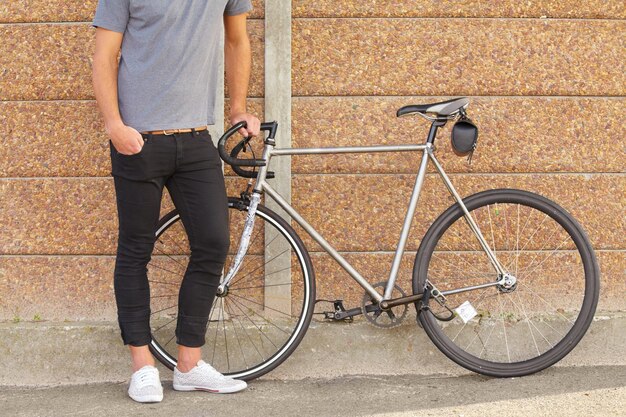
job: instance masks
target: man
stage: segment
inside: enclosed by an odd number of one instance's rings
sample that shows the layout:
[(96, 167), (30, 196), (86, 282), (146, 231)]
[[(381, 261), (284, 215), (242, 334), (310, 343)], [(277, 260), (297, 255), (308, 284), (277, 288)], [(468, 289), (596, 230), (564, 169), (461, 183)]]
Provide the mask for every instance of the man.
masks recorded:
[(200, 347), (204, 344), (209, 312), (216, 292), (229, 244), (227, 201), (220, 158), (207, 130), (213, 119), (218, 71), (218, 49), (222, 24), (225, 31), (225, 67), (230, 96), (230, 122), (247, 121), (245, 135), (259, 134), (260, 120), (246, 112), (246, 99), (251, 63), (250, 45), (246, 27), (246, 16), (252, 7), (249, 0), (100, 0), (93, 23), (96, 28), (96, 44), (93, 65), (93, 79), (95, 94), (110, 140), (110, 154), (116, 194), (119, 228), (114, 284), (122, 340), (130, 349), (133, 371), (128, 392), (130, 397), (139, 402), (159, 402), (164, 397), (158, 371), (148, 348), (150, 340), (150, 299), (146, 266), (153, 250), (155, 228), (158, 220), (163, 188), (167, 188), (179, 212), (189, 238), (191, 255), (179, 292), (176, 334), (178, 361), (174, 373), (174, 389), (219, 392), (235, 392), (245, 388), (247, 383), (225, 377), (202, 360)]

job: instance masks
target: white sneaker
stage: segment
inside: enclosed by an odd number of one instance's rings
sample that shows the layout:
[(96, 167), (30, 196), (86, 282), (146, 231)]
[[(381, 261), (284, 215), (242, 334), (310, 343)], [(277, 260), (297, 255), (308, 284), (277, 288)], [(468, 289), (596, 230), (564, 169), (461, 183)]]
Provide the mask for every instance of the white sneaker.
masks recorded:
[(241, 380), (237, 380), (223, 375), (210, 365), (202, 360), (199, 360), (196, 366), (186, 373), (181, 372), (176, 366), (174, 370), (173, 389), (180, 391), (191, 391), (198, 390), (216, 393), (232, 393), (240, 391), (247, 387), (247, 383)]
[(128, 391), (128, 395), (134, 400), (141, 403), (158, 402), (162, 401), (163, 397), (163, 389), (160, 381), (158, 369), (153, 366), (147, 365), (133, 373)]

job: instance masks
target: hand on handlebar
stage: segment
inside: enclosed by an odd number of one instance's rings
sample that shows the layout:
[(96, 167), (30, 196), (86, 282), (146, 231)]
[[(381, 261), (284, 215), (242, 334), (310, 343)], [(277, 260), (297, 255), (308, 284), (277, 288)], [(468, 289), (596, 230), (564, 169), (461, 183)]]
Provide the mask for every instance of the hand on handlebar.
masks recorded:
[(238, 113), (230, 116), (230, 121), (233, 126), (239, 122), (246, 122), (247, 127), (243, 127), (237, 132), (246, 137), (257, 136), (260, 132), (260, 120), (255, 116), (251, 114), (247, 113)]
[[(226, 150), (226, 142), (236, 134), (242, 130), (247, 134), (249, 130), (253, 130), (248, 127), (247, 121), (243, 120), (236, 123), (227, 130), (218, 141), (217, 148), (220, 155), (223, 161), (232, 166), (243, 166), (258, 167), (267, 165), (265, 159), (243, 159), (237, 158), (237, 154), (246, 146), (247, 139), (240, 141), (239, 145), (235, 146), (230, 153)], [(264, 142), (275, 145), (274, 141), (278, 128), (278, 124), (276, 121), (260, 123), (256, 132), (267, 131), (268, 135)]]

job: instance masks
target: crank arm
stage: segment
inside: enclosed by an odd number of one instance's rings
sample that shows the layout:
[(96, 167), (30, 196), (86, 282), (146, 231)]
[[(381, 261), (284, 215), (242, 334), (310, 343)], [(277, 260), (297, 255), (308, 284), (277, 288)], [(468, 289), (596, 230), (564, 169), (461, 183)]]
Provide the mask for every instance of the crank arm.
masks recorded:
[[(325, 318), (332, 320), (343, 320), (357, 316), (363, 314), (363, 308), (357, 307), (347, 310), (343, 311), (325, 312)], [(367, 313), (375, 311), (378, 309), (378, 306), (372, 304), (366, 306), (366, 311)]]

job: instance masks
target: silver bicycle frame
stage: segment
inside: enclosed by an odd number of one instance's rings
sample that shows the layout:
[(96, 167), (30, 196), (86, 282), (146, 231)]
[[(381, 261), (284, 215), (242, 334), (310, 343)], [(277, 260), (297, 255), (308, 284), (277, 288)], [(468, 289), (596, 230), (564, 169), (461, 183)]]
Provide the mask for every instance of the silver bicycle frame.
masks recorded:
[[(263, 154), (266, 165), (260, 168), (255, 186), (254, 193), (259, 195), (264, 192), (270, 197), (290, 216), (377, 302), (390, 299), (405, 249), (410, 229), (426, 174), (429, 159), (433, 162), (448, 190), (464, 212), (466, 220), (499, 276), (506, 276), (506, 271), (499, 262), (483, 236), (478, 226), (464, 204), (449, 178), (434, 155), (432, 143), (427, 143), (423, 145), (395, 145), (373, 146), (306, 148), (275, 148), (273, 141), (266, 141)], [(267, 183), (266, 178), (271, 159), (275, 156), (356, 153), (404, 152), (407, 151), (422, 151), (423, 154), (396, 250), (383, 296), (327, 241), (274, 189)], [(502, 279), (485, 284), (452, 290), (449, 293), (457, 293), (500, 284)], [(231, 269), (220, 286), (222, 288), (229, 284), (239, 266), (237, 262)], [(248, 246), (241, 244), (237, 258), (242, 258)], [(251, 206), (248, 217), (254, 216), (254, 210)], [(445, 290), (442, 295), (448, 294)]]

